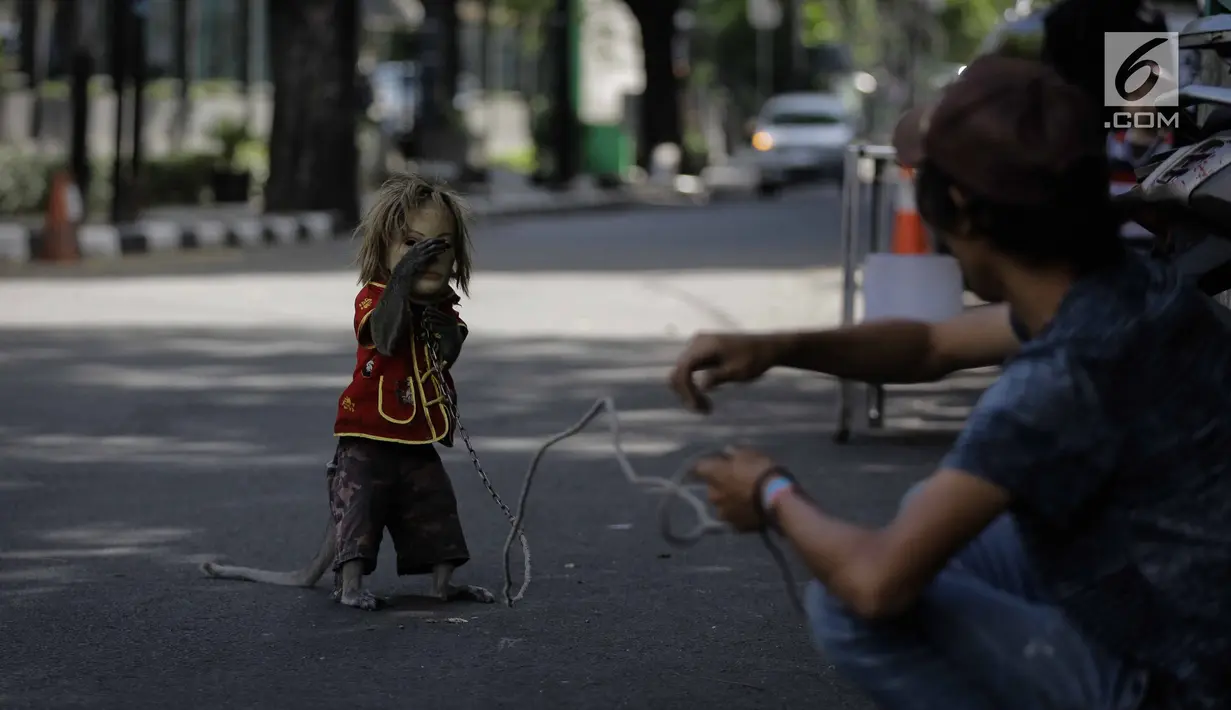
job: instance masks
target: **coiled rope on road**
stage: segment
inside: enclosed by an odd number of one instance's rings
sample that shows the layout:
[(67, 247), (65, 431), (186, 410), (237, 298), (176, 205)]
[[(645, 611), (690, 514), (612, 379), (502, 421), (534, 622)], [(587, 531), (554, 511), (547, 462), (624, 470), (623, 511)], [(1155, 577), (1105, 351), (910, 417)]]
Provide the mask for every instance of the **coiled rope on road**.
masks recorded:
[[(658, 513), (660, 534), (668, 543), (678, 547), (690, 547), (709, 535), (732, 534), (735, 530), (710, 514), (708, 507), (685, 482), (691, 474), (697, 461), (707, 454), (693, 456), (678, 468), (671, 478), (644, 476), (637, 472), (624, 450), (619, 411), (612, 396), (598, 399), (576, 423), (544, 441), (534, 453), (525, 472), (515, 512), (504, 503), (484, 469), (461, 418), (452, 392), (442, 386), (450, 414), (470, 456), (474, 468), (487, 491), (505, 515), (510, 525), (510, 531), (503, 548), (504, 574), (503, 601), (509, 607), (523, 599), (530, 583), (532, 570), (530, 549), (524, 530), (524, 520), (535, 474), (545, 453), (557, 444), (581, 433), (601, 414), (606, 413), (614, 456), (621, 471), (630, 484), (645, 488), (647, 493), (664, 494)], [(804, 613), (797, 586), (785, 556), (766, 530), (761, 530), (760, 537), (779, 568), (791, 602), (798, 613)], [(671, 522), (671, 505), (676, 500), (685, 502), (696, 514), (697, 523), (688, 531), (677, 534)], [(523, 556), (523, 571), (521, 584), (516, 593), (510, 594), (514, 583), (510, 555), (515, 542), (520, 542)], [(443, 372), (435, 338), (428, 337), (435, 372)]]

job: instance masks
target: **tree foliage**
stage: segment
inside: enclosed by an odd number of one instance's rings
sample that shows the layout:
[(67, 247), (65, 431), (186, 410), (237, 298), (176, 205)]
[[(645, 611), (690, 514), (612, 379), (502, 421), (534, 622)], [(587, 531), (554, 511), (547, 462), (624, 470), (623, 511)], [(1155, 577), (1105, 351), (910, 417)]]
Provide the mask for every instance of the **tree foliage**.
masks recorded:
[[(851, 45), (857, 61), (862, 64), (874, 63), (878, 58), (885, 40), (897, 36), (905, 8), (914, 5), (927, 5), (921, 0), (800, 0), (800, 40), (808, 46), (837, 42)], [(966, 60), (985, 34), (1003, 19), (1005, 11), (1014, 5), (1013, 0), (946, 0), (933, 19), (944, 38), (944, 59), (961, 62)], [(693, 8), (706, 31), (717, 34), (750, 32), (746, 20), (746, 0), (688, 0), (685, 4)], [(539, 15), (552, 11), (556, 0), (499, 0), (511, 11), (526, 15)], [(631, 7), (651, 4), (638, 0), (626, 0)], [(662, 5), (680, 6), (676, 0), (666, 0)], [(658, 17), (670, 19), (672, 13), (663, 12)], [(785, 6), (790, 0), (781, 0)]]
[(554, 0), (503, 0), (504, 7), (513, 12), (523, 15), (540, 15), (551, 11), (554, 5)]
[[(938, 12), (906, 16), (903, 9), (923, 7), (923, 0), (798, 0), (798, 17), (790, 17), (791, 0), (782, 0), (787, 18), (773, 38), (773, 91), (807, 88), (816, 80), (810, 60), (790, 71), (800, 54), (792, 49), (796, 42), (813, 49), (828, 48), (846, 56), (859, 68), (895, 67), (900, 74), (915, 58), (902, 52), (912, 44), (906, 32), (923, 32), (928, 39), (923, 50), (943, 60), (960, 63), (969, 57), (983, 35), (1000, 20), (1014, 0), (950, 0)], [(664, 142), (681, 143), (683, 133), (680, 100), (684, 80), (676, 75), (672, 57), (675, 12), (683, 6), (694, 10), (698, 24), (691, 37), (694, 72), (688, 80), (725, 88), (732, 101), (745, 112), (759, 104), (757, 36), (746, 20), (747, 0), (624, 0), (641, 25), (646, 81), (639, 119), (638, 162), (644, 165), (651, 147)], [(522, 16), (546, 17), (556, 9), (558, 0), (501, 0), (505, 9)]]
[[(885, 59), (886, 50), (901, 46), (900, 39), (904, 30), (920, 18), (907, 13), (925, 4), (917, 0), (800, 0), (799, 39), (807, 47), (837, 42), (849, 46), (856, 63), (864, 67), (874, 66)], [(948, 0), (937, 13), (923, 12), (929, 32), (938, 40), (929, 48), (945, 61), (962, 62), (968, 59), (982, 37), (1003, 18), (1005, 11), (1013, 6), (1013, 0)], [(732, 63), (747, 63), (754, 60), (753, 33), (745, 18), (747, 0), (695, 0), (699, 18), (708, 31), (725, 39), (719, 43), (725, 51), (718, 55)], [(731, 55), (728, 50), (737, 50), (737, 54)]]

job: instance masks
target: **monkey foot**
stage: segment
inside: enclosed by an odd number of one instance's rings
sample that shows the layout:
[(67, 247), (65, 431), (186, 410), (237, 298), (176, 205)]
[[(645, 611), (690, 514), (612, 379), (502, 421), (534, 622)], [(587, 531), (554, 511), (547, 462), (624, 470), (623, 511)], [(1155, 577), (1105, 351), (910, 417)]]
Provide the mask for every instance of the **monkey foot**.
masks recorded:
[(381, 603), (380, 599), (370, 592), (366, 590), (350, 591), (335, 590), (330, 595), (332, 600), (346, 606), (364, 610), (376, 610), (380, 607)]
[(470, 585), (466, 585), (456, 586), (450, 585), (447, 592), (444, 596), (444, 601), (469, 601), (487, 604), (495, 603), (495, 596), (489, 591), (481, 587)]

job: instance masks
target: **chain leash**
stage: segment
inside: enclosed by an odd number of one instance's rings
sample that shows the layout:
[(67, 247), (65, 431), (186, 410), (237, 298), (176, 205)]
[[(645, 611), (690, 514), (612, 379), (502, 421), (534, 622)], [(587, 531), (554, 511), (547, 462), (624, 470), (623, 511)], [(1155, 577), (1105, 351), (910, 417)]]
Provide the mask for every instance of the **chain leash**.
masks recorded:
[[(528, 496), (540, 461), (551, 447), (581, 432), (602, 413), (606, 413), (616, 462), (627, 480), (651, 493), (664, 494), (658, 513), (660, 533), (667, 542), (677, 547), (690, 547), (709, 535), (733, 533), (730, 526), (712, 516), (707, 506), (694, 490), (697, 486), (688, 486), (685, 482), (699, 459), (714, 453), (707, 452), (693, 456), (678, 468), (671, 478), (644, 476), (637, 473), (623, 448), (618, 410), (612, 397), (599, 398), (574, 425), (549, 438), (537, 449), (526, 470), (515, 513), (500, 498), (484, 469), (459, 415), (453, 394), (445, 385), (443, 378), (444, 368), (438, 349), (438, 339), (430, 328), (425, 327), (433, 371), (440, 374), (440, 387), (456, 430), (468, 451), (474, 468), (488, 492), (504, 513), (510, 524), (510, 531), (503, 548), (504, 584), (502, 595), (506, 606), (511, 607), (525, 596), (531, 577), (531, 553), (523, 528)], [(760, 536), (779, 569), (792, 605), (800, 615), (804, 613), (796, 582), (785, 557), (766, 530), (762, 530)], [(693, 528), (685, 532), (676, 532), (671, 521), (672, 501), (684, 501), (694, 512), (698, 521)], [(523, 577), (519, 590), (510, 596), (513, 584), (510, 554), (515, 540), (520, 542), (523, 555)]]
[[(520, 525), (520, 514), (515, 514), (502, 500), (484, 469), (467, 431), (460, 417), (453, 393), (445, 384), (443, 362), (439, 354), (439, 340), (430, 329), (426, 329), (433, 371), (440, 375), (439, 389), (443, 392), (449, 415), (470, 456), (473, 467), (491, 497), (504, 513), (510, 524), (510, 534), (504, 549), (505, 580), (502, 595), (506, 606), (510, 607), (525, 596), (531, 577), (531, 554), (527, 539)], [(513, 539), (519, 539), (523, 554), (523, 577), (519, 590), (511, 597), (512, 578), (509, 560), (509, 553)]]

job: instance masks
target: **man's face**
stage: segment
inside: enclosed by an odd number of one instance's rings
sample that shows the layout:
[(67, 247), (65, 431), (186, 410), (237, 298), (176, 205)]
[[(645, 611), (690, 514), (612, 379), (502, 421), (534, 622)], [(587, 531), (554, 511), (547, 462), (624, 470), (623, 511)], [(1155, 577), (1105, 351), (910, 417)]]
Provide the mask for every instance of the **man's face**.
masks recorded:
[[(408, 219), (408, 231), (403, 240), (392, 245), (387, 256), (390, 272), (413, 244), (421, 241), (438, 238), (444, 239), (453, 247), (457, 226), (451, 212), (434, 205), (428, 205), (414, 212)], [(428, 299), (441, 295), (448, 287), (448, 282), (454, 268), (455, 258), (453, 250), (449, 249), (439, 255), (412, 286), (412, 295), (419, 298)]]

